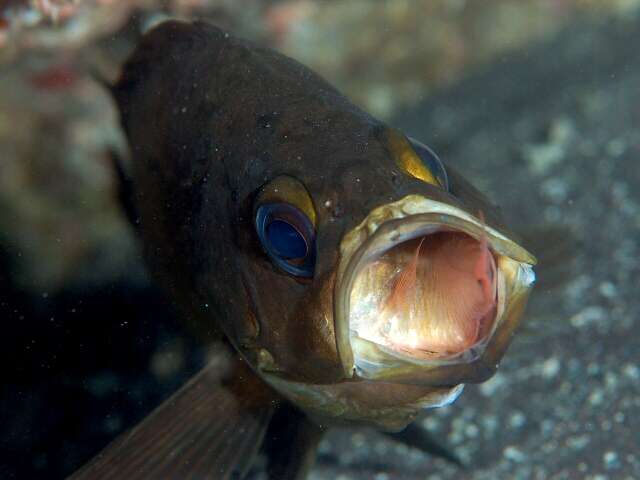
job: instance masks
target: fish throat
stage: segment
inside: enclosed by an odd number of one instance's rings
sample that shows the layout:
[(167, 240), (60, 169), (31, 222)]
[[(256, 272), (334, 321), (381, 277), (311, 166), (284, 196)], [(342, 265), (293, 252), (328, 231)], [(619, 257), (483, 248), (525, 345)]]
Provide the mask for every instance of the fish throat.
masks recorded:
[(351, 309), (350, 329), (361, 338), (415, 358), (446, 358), (464, 352), (489, 335), (496, 317), (497, 295), (496, 262), (485, 237), (478, 240), (465, 233), (454, 231), (438, 231), (397, 244), (371, 261), (355, 278), (350, 298)]

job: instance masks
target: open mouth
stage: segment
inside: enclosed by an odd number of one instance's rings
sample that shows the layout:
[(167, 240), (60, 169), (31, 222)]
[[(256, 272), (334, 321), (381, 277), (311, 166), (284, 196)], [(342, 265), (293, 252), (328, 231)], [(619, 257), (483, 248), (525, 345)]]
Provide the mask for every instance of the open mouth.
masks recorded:
[(396, 352), (423, 359), (450, 358), (467, 350), (485, 338), (492, 330), (497, 310), (497, 276), (495, 259), (485, 240), (480, 241), (462, 232), (435, 229), (433, 231), (396, 245), (369, 262), (356, 276), (350, 295), (350, 328), (354, 335), (378, 344)]
[(409, 370), (419, 367), (427, 370), (438, 366), (473, 362), (481, 356), (499, 326), (514, 299), (523, 297), (522, 292), (530, 289), (535, 278), (531, 267), (536, 261), (527, 251), (479, 219), (456, 207), (411, 194), (397, 202), (376, 209), (357, 227), (345, 237), (341, 245), (342, 258), (336, 288), (336, 328), (340, 353), (346, 368), (350, 368), (364, 378), (392, 378), (398, 369), (407, 378)]

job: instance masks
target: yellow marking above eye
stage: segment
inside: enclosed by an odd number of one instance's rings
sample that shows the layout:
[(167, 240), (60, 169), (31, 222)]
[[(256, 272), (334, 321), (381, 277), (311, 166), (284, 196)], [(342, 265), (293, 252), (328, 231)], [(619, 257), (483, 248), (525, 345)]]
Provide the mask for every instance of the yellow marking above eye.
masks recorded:
[(437, 159), (439, 168), (443, 171), (439, 172), (444, 178), (441, 180), (429, 169), (424, 160), (414, 149), (410, 141), (405, 135), (394, 129), (385, 129), (385, 138), (387, 146), (394, 159), (396, 164), (402, 171), (411, 176), (422, 181), (447, 190), (446, 175), (442, 166)]
[(285, 202), (295, 206), (307, 216), (315, 228), (317, 226), (316, 217), (316, 212), (310, 195), (304, 185), (292, 176), (282, 175), (275, 178), (261, 188), (256, 204), (259, 205), (269, 203)]

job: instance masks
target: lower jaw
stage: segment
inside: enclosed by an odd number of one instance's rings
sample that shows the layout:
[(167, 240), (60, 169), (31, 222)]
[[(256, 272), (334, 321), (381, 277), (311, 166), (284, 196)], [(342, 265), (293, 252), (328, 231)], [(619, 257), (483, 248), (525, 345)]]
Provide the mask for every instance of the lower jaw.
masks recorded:
[(360, 423), (390, 431), (398, 431), (403, 429), (410, 423), (425, 409), (441, 407), (453, 403), (462, 393), (464, 385), (440, 387), (363, 380), (354, 382), (344, 382), (333, 384), (311, 384), (287, 380), (277, 376), (265, 375), (264, 380), (291, 402), (322, 424)]

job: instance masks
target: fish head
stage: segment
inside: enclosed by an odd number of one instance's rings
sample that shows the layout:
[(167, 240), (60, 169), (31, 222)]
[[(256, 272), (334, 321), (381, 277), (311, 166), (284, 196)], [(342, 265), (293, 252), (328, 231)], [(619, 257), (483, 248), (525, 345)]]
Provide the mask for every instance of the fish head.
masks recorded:
[(140, 230), (149, 267), (207, 341), (221, 331), (263, 379), (306, 412), (323, 417), (363, 421), (390, 428), (401, 428), (423, 408), (447, 404), (459, 394), (463, 384), (485, 381), (494, 372), (518, 325), (533, 281), (535, 258), (519, 245), (501, 222), (499, 211), (445, 161), (441, 161), (429, 148), (363, 112), (314, 72), (288, 57), (234, 37), (208, 24), (169, 21), (146, 33), (113, 90), (134, 157), (133, 175)]
[[(301, 162), (287, 162), (252, 195), (249, 217), (253, 223), (253, 255), (241, 266), (253, 281), (260, 325), (268, 327), (252, 358), (264, 378), (305, 410), (355, 419), (366, 418), (382, 426), (401, 427), (422, 408), (448, 404), (458, 396), (464, 383), (480, 383), (492, 377), (520, 321), (534, 279), (535, 258), (515, 241), (502, 222), (499, 210), (452, 168), (446, 166), (428, 147), (385, 125), (360, 122), (362, 129), (349, 128), (350, 140), (338, 136), (328, 147), (325, 139), (312, 149), (306, 144)], [(378, 397), (377, 406), (368, 405), (365, 397)]]
[(521, 318), (528, 295), (535, 281), (535, 258), (515, 241), (502, 223), (499, 210), (452, 168), (447, 167), (429, 148), (393, 129), (384, 128), (377, 135), (387, 151), (392, 176), (397, 176), (396, 199), (372, 209), (358, 225), (345, 234), (340, 244), (340, 257), (335, 288), (334, 307), (338, 347), (345, 370), (362, 379), (439, 386), (484, 382), (494, 373)]

